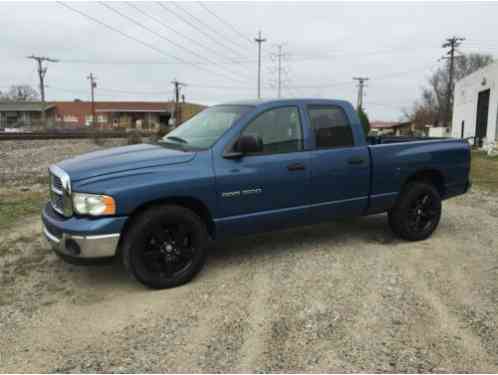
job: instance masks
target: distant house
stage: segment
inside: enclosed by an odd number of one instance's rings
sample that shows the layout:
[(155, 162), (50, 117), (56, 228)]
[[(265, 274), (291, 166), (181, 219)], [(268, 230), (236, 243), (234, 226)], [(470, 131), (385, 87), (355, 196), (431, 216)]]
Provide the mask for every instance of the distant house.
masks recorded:
[[(7, 102), (0, 102), (0, 129), (12, 128), (33, 127), (41, 125), (42, 104), (39, 102), (19, 102), (9, 101)], [(46, 104), (45, 111), (48, 117), (53, 116), (55, 106), (51, 104)]]
[(423, 130), (419, 129), (411, 122), (396, 122), (378, 121), (374, 121), (370, 123), (371, 132), (374, 134), (379, 134), (401, 136), (422, 135), (425, 133)]
[(495, 144), (498, 140), (498, 61), (471, 74), (456, 82), (454, 92), (454, 101), (451, 133), (452, 137), (461, 138), (473, 137), (476, 145), (482, 146), (489, 144)]
[[(106, 129), (134, 129), (156, 131), (161, 125), (166, 126), (170, 124), (170, 118), (174, 115), (175, 106), (174, 102), (99, 102), (95, 102), (95, 122), (93, 118), (91, 102), (77, 100), (73, 101), (56, 101), (47, 103), (46, 108), (47, 125), (52, 128), (73, 129), (83, 129), (93, 126)], [(38, 128), (41, 124), (41, 110), (42, 106), (40, 102), (32, 102), (12, 103), (0, 103), (0, 127), (6, 128), (11, 127), (23, 127)], [(181, 121), (186, 120), (202, 110), (204, 106), (188, 103), (180, 103)]]

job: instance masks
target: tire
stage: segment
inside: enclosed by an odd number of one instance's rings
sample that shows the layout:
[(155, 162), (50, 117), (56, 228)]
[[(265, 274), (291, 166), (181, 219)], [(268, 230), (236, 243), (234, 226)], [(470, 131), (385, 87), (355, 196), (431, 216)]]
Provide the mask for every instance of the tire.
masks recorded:
[(431, 235), (438, 226), (441, 216), (441, 198), (439, 192), (432, 184), (424, 182), (415, 182), (409, 184), (402, 192), (394, 208), (388, 214), (389, 224), (392, 230), (397, 236), (410, 241), (418, 241), (426, 239)]
[(208, 238), (206, 226), (199, 216), (189, 209), (180, 206), (168, 205), (163, 205), (146, 210), (133, 220), (124, 238), (122, 249), (122, 255), (124, 264), (129, 273), (137, 280), (150, 288), (159, 289), (175, 287), (189, 282), (201, 269), (206, 261)]

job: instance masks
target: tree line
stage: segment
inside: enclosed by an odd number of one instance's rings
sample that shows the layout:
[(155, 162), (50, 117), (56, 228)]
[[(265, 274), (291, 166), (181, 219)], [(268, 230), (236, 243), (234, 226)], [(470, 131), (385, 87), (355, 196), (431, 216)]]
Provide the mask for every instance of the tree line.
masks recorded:
[[(422, 92), (420, 98), (414, 103), (412, 108), (404, 110), (404, 117), (408, 120), (412, 122), (417, 126), (422, 127), (426, 125), (440, 126), (444, 125), (445, 119), (447, 113), (448, 94), (452, 100), (454, 95), (448, 93), (449, 71), (447, 63), (439, 68), (429, 76), (426, 83), (422, 88)], [(455, 67), (454, 74), (455, 82), (485, 66), (493, 62), (494, 60), (492, 55), (484, 54), (472, 53), (461, 55), (455, 58)], [(453, 105), (453, 101), (450, 99), (450, 114), (452, 113)]]
[(5, 92), (0, 91), (0, 101), (8, 102), (15, 101), (36, 101), (40, 100), (40, 97), (38, 91), (29, 85), (13, 85)]

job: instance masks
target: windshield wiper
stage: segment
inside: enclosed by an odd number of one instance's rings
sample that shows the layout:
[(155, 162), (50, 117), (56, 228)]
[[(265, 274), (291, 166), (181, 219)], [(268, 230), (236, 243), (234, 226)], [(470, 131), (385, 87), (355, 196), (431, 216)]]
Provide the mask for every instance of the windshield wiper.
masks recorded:
[(180, 137), (174, 136), (167, 136), (166, 139), (170, 139), (174, 141), (177, 141), (181, 143), (187, 144), (188, 142), (188, 141)]

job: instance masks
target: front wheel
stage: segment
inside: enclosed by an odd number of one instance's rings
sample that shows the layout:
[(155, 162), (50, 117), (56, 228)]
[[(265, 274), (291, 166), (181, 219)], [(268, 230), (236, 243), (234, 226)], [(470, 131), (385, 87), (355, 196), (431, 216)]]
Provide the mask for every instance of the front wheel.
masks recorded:
[(395, 234), (406, 240), (415, 241), (423, 240), (429, 237), (437, 227), (439, 223), (441, 215), (441, 198), (439, 193), (433, 185), (423, 182), (414, 182), (407, 186), (401, 194), (395, 206), (388, 214), (389, 222), (391, 228)]
[(126, 233), (123, 243), (122, 253), (125, 266), (136, 279), (145, 285), (157, 289), (168, 288), (181, 285), (191, 280), (200, 270), (205, 263), (206, 255), (206, 245), (208, 241), (208, 236), (205, 224), (193, 211), (179, 206), (167, 205), (149, 209), (138, 216), (131, 224), (130, 230)]

